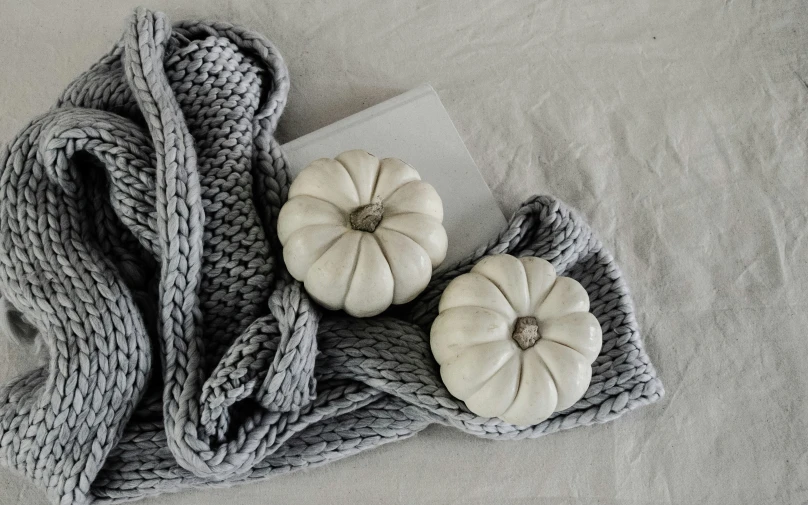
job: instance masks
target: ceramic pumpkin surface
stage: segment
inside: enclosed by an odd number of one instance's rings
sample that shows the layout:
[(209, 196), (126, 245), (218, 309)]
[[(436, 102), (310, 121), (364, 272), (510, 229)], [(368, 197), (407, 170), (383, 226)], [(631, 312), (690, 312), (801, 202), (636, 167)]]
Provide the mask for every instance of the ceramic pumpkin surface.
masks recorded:
[(585, 289), (574, 279), (557, 276), (552, 265), (543, 259), (533, 257), (517, 258), (507, 255), (485, 257), (468, 273), (458, 276), (447, 287), (440, 300), (439, 313), (431, 328), (431, 347), (444, 383), (451, 394), (463, 401), (472, 412), (485, 417), (498, 417), (514, 425), (530, 425), (539, 423), (556, 411), (564, 410), (578, 401), (586, 391), (591, 379), (591, 365), (600, 353), (603, 333), (597, 319), (589, 311), (589, 298)]
[(380, 313), (391, 305), (409, 302), (425, 288), (435, 267), (444, 260), (447, 250), (447, 235), (442, 225), (443, 215), (442, 201), (433, 187), (421, 180), (417, 170), (395, 158), (380, 159), (360, 149), (342, 153), (334, 159), (318, 159), (301, 171), (290, 187), (288, 200), (281, 210), (278, 220), (278, 234), (283, 247), (284, 261), (291, 275), (303, 283), (306, 290), (317, 302), (329, 309), (342, 309), (355, 317), (368, 317)]

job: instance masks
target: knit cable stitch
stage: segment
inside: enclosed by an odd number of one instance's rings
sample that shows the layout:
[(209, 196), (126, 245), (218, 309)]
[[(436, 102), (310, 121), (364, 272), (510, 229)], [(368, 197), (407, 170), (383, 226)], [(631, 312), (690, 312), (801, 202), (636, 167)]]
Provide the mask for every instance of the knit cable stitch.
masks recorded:
[[(100, 61), (71, 83), (51, 111), (31, 121), (0, 156), (0, 285), (5, 301), (22, 315), (14, 321), (15, 332), (27, 324), (47, 342), (50, 365), (22, 375), (0, 389), (0, 461), (41, 485), (53, 503), (117, 502), (190, 487), (229, 485), (324, 463), (415, 434), (433, 422), (448, 425), (474, 435), (502, 440), (530, 438), (578, 426), (609, 421), (629, 410), (661, 398), (663, 389), (641, 343), (628, 290), (614, 261), (579, 216), (552, 197), (540, 196), (525, 202), (499, 238), (467, 260), (434, 278), (423, 294), (395, 317), (355, 319), (319, 310), (284, 269), (274, 226), (290, 185), (285, 159), (273, 135), (290, 89), (287, 69), (277, 49), (259, 34), (220, 22), (183, 22), (171, 27), (165, 15), (138, 9), (121, 41)], [(603, 343), (587, 393), (572, 407), (535, 426), (516, 426), (475, 415), (445, 390), (429, 349), (428, 332), (444, 287), (485, 255), (499, 253), (541, 257), (588, 289), (592, 311), (603, 327)]]

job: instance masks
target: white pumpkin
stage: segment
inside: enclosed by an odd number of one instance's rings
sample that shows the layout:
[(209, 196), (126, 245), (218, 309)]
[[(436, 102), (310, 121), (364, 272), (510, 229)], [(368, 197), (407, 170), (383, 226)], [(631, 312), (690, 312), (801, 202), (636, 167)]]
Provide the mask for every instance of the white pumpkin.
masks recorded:
[(469, 273), (458, 276), (447, 287), (441, 297), (438, 316), (431, 327), (431, 347), (444, 383), (451, 394), (463, 401), (472, 412), (485, 417), (496, 417), (515, 425), (536, 425), (556, 411), (564, 410), (578, 401), (586, 391), (591, 379), (591, 365), (600, 353), (603, 333), (597, 319), (589, 311), (589, 298), (585, 289), (576, 281), (567, 277), (557, 277), (553, 266), (543, 259), (532, 257), (518, 259), (507, 254), (483, 258)]
[(342, 153), (334, 159), (318, 159), (301, 171), (290, 187), (288, 198), (279, 215), (277, 228), (286, 266), (292, 276), (302, 282), (313, 299), (328, 309), (342, 309), (355, 317), (369, 317), (380, 313), (391, 305), (410, 302), (426, 287), (434, 269), (444, 260), (447, 250), (447, 235), (442, 225), (443, 215), (442, 201), (433, 187), (422, 181), (416, 170), (400, 160), (392, 158), (379, 159), (361, 149)]

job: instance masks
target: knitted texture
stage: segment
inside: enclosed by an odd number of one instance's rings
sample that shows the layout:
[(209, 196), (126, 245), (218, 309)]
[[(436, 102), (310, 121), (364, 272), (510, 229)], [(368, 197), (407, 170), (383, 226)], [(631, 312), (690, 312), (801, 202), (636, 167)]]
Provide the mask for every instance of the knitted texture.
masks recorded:
[[(473, 435), (502, 440), (530, 438), (578, 426), (608, 421), (661, 397), (664, 392), (640, 340), (631, 300), (619, 269), (580, 217), (551, 196), (533, 197), (520, 208), (498, 240), (434, 279), (422, 295), (392, 316), (360, 320), (320, 310), (284, 269), (274, 226), (290, 184), (284, 157), (273, 135), (289, 91), (288, 72), (277, 49), (261, 35), (225, 23), (183, 22), (171, 27), (164, 15), (139, 9), (119, 44), (68, 87), (51, 111), (33, 120), (0, 155), (0, 291), (18, 314), (8, 331), (25, 333), (26, 324), (46, 342), (50, 365), (24, 374), (0, 389), (0, 461), (39, 484), (54, 504), (122, 501), (190, 487), (230, 485), (328, 462), (413, 435), (432, 423), (449, 425)], [(542, 257), (586, 288), (604, 335), (588, 391), (576, 405), (535, 426), (512, 426), (499, 419), (478, 417), (446, 391), (430, 352), (428, 334), (442, 291), (451, 279), (470, 270), (479, 257), (499, 253)]]

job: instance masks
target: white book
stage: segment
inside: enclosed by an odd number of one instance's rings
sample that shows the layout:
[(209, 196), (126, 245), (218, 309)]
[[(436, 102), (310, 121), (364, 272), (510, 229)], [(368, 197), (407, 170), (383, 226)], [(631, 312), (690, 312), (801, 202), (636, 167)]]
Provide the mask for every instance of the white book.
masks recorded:
[(380, 158), (392, 157), (401, 159), (415, 168), (423, 179), (435, 187), (444, 204), (444, 224), (448, 238), (448, 252), (443, 267), (450, 266), (470, 255), (479, 247), (493, 240), (506, 227), (506, 220), (434, 89), (427, 84), (417, 88), (285, 144), (282, 148), (286, 154), (293, 177), (314, 160), (320, 158), (333, 158), (342, 152), (352, 149), (363, 149)]

